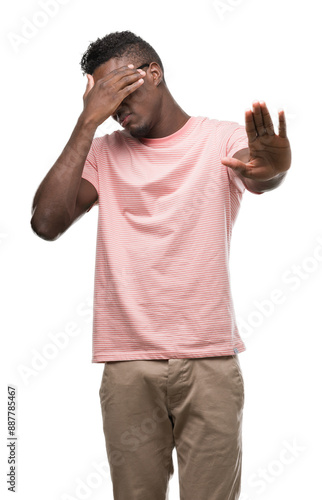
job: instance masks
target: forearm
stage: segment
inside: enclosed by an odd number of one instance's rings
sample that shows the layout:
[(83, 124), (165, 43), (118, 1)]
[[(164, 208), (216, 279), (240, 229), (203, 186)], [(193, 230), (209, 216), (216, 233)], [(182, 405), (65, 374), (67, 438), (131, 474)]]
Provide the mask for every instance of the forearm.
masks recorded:
[(96, 126), (92, 122), (88, 122), (85, 117), (81, 114), (73, 131), (70, 138), (61, 154), (55, 163), (49, 171), (37, 190), (33, 201), (31, 225), (33, 229), (36, 233), (45, 237), (62, 233), (69, 225), (75, 210), (77, 195), (86, 158), (90, 149), (95, 132)]

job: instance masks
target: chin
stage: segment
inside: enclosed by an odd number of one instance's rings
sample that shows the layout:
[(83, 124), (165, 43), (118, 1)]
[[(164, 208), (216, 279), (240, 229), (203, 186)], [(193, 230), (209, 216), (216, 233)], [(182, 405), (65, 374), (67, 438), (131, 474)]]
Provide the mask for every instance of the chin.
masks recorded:
[(146, 124), (147, 125), (143, 125), (131, 128), (130, 126), (129, 131), (130, 135), (135, 138), (143, 137), (143, 138), (147, 136), (148, 135), (150, 131), (150, 127)]

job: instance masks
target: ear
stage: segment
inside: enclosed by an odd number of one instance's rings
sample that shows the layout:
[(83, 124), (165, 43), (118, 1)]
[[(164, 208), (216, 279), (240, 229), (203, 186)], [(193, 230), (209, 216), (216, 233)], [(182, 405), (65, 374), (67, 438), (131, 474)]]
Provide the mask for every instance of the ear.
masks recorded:
[(153, 61), (150, 65), (149, 71), (151, 74), (153, 81), (154, 85), (157, 86), (161, 83), (163, 77), (163, 73), (162, 69), (158, 63), (154, 62)]

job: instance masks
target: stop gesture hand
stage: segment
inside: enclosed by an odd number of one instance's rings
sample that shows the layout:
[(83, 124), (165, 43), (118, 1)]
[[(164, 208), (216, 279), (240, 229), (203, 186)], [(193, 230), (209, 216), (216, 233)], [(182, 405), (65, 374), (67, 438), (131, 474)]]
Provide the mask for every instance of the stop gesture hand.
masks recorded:
[(248, 138), (248, 148), (237, 152), (232, 159), (226, 157), (221, 160), (224, 165), (231, 168), (244, 177), (258, 181), (266, 181), (281, 175), (289, 169), (291, 164), (291, 153), (290, 144), (286, 132), (286, 124), (285, 115), (283, 110), (279, 111), (279, 126), (278, 135), (275, 134), (273, 123), (265, 102), (254, 101), (253, 106), (253, 110), (250, 109), (245, 112), (245, 126)]

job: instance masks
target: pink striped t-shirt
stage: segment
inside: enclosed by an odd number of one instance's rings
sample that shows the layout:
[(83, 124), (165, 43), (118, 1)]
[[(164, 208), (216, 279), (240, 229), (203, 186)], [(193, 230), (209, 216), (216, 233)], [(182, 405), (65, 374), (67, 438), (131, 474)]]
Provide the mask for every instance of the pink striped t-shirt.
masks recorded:
[(245, 187), (234, 171), (221, 163), (221, 158), (234, 155), (238, 150), (249, 147), (245, 127), (235, 123), (198, 116), (189, 118), (185, 125), (176, 132), (164, 138), (133, 138), (125, 129), (94, 139), (86, 160), (82, 177), (92, 183), (98, 192), (99, 213), (96, 256), (93, 331), (93, 362), (147, 359), (196, 358), (237, 354), (245, 350), (236, 323), (229, 278), (229, 257), (231, 234)]

